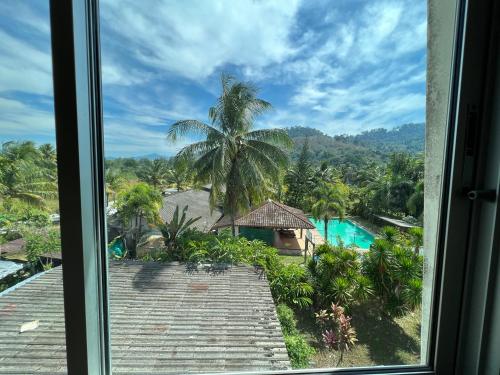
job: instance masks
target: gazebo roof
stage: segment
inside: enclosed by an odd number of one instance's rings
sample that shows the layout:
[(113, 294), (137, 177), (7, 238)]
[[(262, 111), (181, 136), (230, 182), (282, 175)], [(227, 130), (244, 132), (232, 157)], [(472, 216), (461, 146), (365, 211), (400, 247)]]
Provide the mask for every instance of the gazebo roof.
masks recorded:
[[(292, 207), (270, 200), (268, 200), (261, 205), (255, 208), (248, 213), (237, 218), (235, 221), (236, 226), (268, 228), (294, 228), (313, 229), (314, 225), (309, 221), (302, 210)], [(216, 229), (229, 226), (231, 225), (230, 218), (227, 216), (223, 216), (211, 229)]]

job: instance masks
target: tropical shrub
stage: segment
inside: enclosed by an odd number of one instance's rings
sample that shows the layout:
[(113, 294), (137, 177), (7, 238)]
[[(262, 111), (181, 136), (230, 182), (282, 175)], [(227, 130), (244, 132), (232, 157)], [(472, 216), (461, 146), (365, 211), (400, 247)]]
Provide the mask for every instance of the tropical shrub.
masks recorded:
[(263, 242), (256, 240), (251, 241), (243, 237), (234, 237), (227, 233), (222, 233), (218, 235), (203, 233), (197, 230), (189, 229), (178, 237), (178, 243), (176, 255), (176, 260), (198, 263), (206, 262), (215, 263), (247, 264), (257, 266), (263, 269), (269, 274), (273, 274), (281, 265), (278, 254), (276, 249), (268, 246)]
[(313, 293), (313, 289), (312, 285), (308, 283), (306, 270), (302, 267), (296, 264), (290, 264), (268, 272), (268, 277), (271, 290), (275, 303), (284, 303), (290, 306), (301, 308), (312, 305), (312, 301), (311, 297)]
[(53, 253), (57, 253), (61, 252), (60, 230), (53, 228), (25, 228), (23, 231), (23, 237), (26, 241), (25, 248), (27, 259), (33, 266), (41, 266), (44, 270), (52, 268), (52, 261), (47, 257), (44, 263), (41, 258)]
[(131, 245), (129, 249), (132, 256), (135, 256), (136, 247), (141, 237), (144, 233), (143, 228), (145, 224), (156, 224), (160, 220), (158, 212), (162, 204), (161, 194), (157, 190), (145, 183), (141, 182), (119, 193), (117, 200), (117, 213), (123, 225), (123, 231), (131, 236), (131, 241), (127, 241), (127, 245)]
[(414, 249), (410, 246), (405, 246), (403, 242), (395, 242), (389, 241), (386, 236), (386, 239), (376, 239), (363, 259), (362, 266), (363, 271), (370, 280), (373, 285), (377, 295), (384, 306), (387, 313), (392, 314), (400, 314), (419, 306), (421, 302), (423, 261), (422, 256), (415, 254)]
[(166, 222), (160, 225), (160, 230), (163, 236), (166, 248), (169, 252), (173, 252), (178, 237), (197, 221), (202, 217), (190, 218), (186, 220), (186, 216), (188, 209), (188, 204), (184, 207), (180, 216), (179, 215), (179, 206), (177, 205), (172, 218), (171, 222)]
[(349, 350), (354, 346), (357, 341), (356, 331), (351, 325), (351, 317), (346, 315), (343, 306), (332, 304), (330, 310), (321, 310), (315, 314), (317, 323), (319, 324), (323, 331), (322, 336), (323, 342), (326, 347), (341, 352), (337, 364), (337, 366), (343, 361), (344, 352)]
[(322, 306), (327, 306), (332, 303), (341, 304), (347, 308), (351, 306), (354, 302), (361, 302), (373, 293), (370, 281), (367, 277), (362, 274), (360, 257), (356, 251), (345, 248), (325, 244), (318, 247), (317, 251), (318, 257), (309, 261), (308, 266), (309, 271), (314, 287), (315, 292), (314, 296), (316, 303)]
[(299, 335), (285, 335), (284, 338), (285, 343), (292, 367), (295, 369), (300, 368), (304, 368), (308, 367), (311, 357), (315, 354), (315, 350), (311, 347), (303, 337)]
[(297, 334), (295, 314), (291, 308), (284, 304), (279, 304), (276, 309), (278, 318), (284, 335), (293, 335)]

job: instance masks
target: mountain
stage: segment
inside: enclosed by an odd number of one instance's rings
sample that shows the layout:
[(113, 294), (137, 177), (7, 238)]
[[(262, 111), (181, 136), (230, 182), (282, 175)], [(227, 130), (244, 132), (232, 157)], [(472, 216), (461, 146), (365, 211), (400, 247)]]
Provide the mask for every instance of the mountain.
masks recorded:
[(360, 166), (372, 162), (377, 162), (386, 161), (390, 155), (395, 152), (406, 152), (412, 154), (422, 153), (424, 150), (425, 126), (422, 122), (418, 124), (405, 124), (389, 130), (381, 128), (363, 132), (357, 135), (345, 135), (329, 136), (316, 129), (305, 127), (292, 127), (287, 129), (288, 134), (295, 141), (295, 146), (292, 152), (292, 159), (295, 159), (298, 155), (305, 139), (308, 138), (313, 161), (318, 162), (327, 161), (333, 164), (348, 164)]

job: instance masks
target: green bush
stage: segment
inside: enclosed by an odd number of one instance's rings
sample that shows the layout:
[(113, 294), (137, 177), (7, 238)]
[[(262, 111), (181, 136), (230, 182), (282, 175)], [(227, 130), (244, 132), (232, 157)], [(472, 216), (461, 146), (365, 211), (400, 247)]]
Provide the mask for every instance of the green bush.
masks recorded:
[(278, 269), (267, 272), (271, 290), (275, 303), (284, 303), (290, 306), (292, 306), (301, 308), (312, 305), (311, 295), (313, 294), (313, 287), (308, 283), (306, 270), (302, 267), (296, 264), (290, 264), (285, 266), (281, 265)]
[(301, 368), (308, 368), (311, 357), (315, 354), (315, 350), (310, 346), (302, 336), (298, 335), (285, 335), (284, 339), (288, 354), (291, 362), (292, 368), (296, 369)]
[(314, 295), (315, 301), (320, 305), (326, 307), (332, 303), (344, 305), (348, 309), (354, 302), (360, 302), (369, 297), (372, 293), (372, 287), (369, 279), (365, 277), (362, 273), (360, 256), (356, 251), (340, 247), (329, 245), (323, 245), (318, 247), (320, 255), (317, 260), (311, 260), (308, 264), (308, 268), (314, 287), (315, 294)]
[(23, 230), (23, 237), (26, 241), (25, 245), (25, 249), (28, 261), (33, 264), (42, 266), (44, 270), (52, 267), (52, 263), (48, 259), (44, 264), (39, 257), (43, 257), (51, 253), (56, 253), (61, 251), (60, 230), (53, 228), (46, 228), (38, 229), (31, 228)]
[(177, 260), (197, 263), (201, 263), (205, 262), (214, 264), (219, 263), (257, 265), (268, 271), (279, 268), (280, 262), (277, 250), (260, 241), (256, 240), (250, 241), (243, 237), (234, 237), (227, 233), (222, 233), (218, 235), (203, 233), (197, 230), (188, 230), (178, 238), (178, 248), (174, 255)]
[(296, 324), (295, 314), (291, 308), (284, 304), (279, 304), (276, 309), (278, 318), (284, 335), (294, 335), (297, 333)]
[(420, 305), (421, 301), (422, 289), (423, 258), (415, 253), (413, 247), (400, 239), (394, 240), (384, 239), (376, 239), (363, 259), (362, 266), (363, 273), (369, 278), (373, 286), (387, 313), (393, 315), (399, 315)]

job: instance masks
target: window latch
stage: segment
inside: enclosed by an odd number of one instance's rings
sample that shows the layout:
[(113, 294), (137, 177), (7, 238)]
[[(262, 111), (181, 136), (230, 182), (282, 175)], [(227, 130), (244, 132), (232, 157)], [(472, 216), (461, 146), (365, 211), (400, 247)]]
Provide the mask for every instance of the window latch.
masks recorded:
[(472, 190), (467, 193), (467, 197), (471, 200), (482, 200), (486, 201), (493, 202), (497, 199), (497, 194), (496, 190), (490, 189), (492, 190)]

